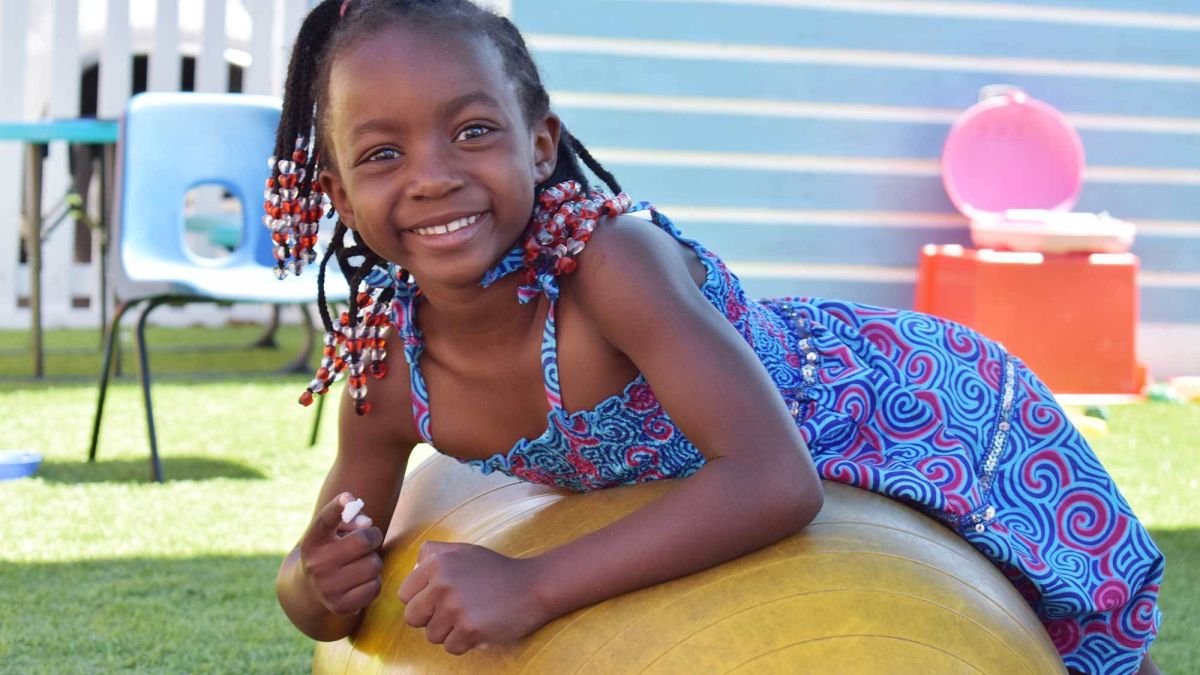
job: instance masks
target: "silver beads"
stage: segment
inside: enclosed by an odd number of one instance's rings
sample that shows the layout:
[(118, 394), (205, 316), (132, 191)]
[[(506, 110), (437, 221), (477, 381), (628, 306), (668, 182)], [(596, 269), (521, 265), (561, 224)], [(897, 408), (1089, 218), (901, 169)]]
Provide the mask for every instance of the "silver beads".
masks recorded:
[(973, 524), (972, 529), (976, 532), (981, 534), (986, 531), (988, 523), (994, 519), (996, 514), (996, 510), (994, 506), (989, 504), (982, 513), (978, 512), (971, 514), (969, 519)]
[(1001, 390), (1001, 403), (998, 423), (986, 456), (984, 460), (980, 479), (981, 489), (986, 492), (991, 488), (992, 480), (1011, 428), (1011, 419), (1013, 412), (1013, 405), (1015, 394), (1015, 367), (1011, 359), (1006, 356), (1004, 363), (1004, 377)]
[(798, 315), (794, 307), (790, 304), (783, 304), (781, 308), (785, 316), (794, 322), (799, 332), (800, 338), (797, 343), (802, 364), (801, 369), (801, 374), (806, 388), (818, 384), (817, 376), (820, 366), (820, 356), (811, 339), (807, 321)]

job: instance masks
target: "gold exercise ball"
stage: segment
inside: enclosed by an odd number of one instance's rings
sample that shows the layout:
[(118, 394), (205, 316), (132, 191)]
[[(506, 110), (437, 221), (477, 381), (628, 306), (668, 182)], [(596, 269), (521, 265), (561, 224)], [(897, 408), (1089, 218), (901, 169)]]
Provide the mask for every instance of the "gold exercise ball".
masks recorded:
[(825, 482), (825, 506), (813, 523), (797, 535), (729, 563), (594, 605), (557, 619), (518, 642), (452, 657), (405, 623), (396, 591), (414, 566), (419, 545), (426, 540), (470, 542), (521, 558), (545, 551), (612, 522), (672, 489), (674, 480), (579, 494), (520, 482), (498, 474), (485, 476), (446, 457), (434, 456), (408, 476), (386, 545), (383, 588), (354, 637), (317, 645), (313, 673), (712, 673), (811, 672), (834, 673), (1063, 673), (1064, 667), (1043, 627), (1015, 589), (989, 561), (949, 530), (911, 509), (867, 491)]

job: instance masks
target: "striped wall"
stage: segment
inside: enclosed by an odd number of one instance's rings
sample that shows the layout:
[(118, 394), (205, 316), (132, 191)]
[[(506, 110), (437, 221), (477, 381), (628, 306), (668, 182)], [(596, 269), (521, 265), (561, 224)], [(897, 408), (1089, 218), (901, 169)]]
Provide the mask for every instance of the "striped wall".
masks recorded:
[(799, 294), (828, 295), (893, 306), (911, 306), (917, 253), (923, 243), (970, 243), (966, 223), (946, 198), (940, 179), (940, 150), (950, 125), (986, 84), (1012, 83), (1065, 112), (1081, 134), (1089, 160), (1078, 211), (1108, 211), (1140, 226), (1134, 250), (1141, 258), (1141, 353), (1156, 376), (1200, 372), (1200, 181), (1200, 0), (572, 0), (512, 0), (512, 16), (534, 50), (557, 111), (636, 198), (652, 199), (686, 230), (726, 258), (754, 295)]

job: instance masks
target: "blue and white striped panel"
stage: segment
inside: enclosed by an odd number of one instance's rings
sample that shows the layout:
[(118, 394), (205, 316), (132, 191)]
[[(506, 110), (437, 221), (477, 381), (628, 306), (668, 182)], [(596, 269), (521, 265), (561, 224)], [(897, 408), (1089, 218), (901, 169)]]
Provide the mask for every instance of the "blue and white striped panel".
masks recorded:
[[(1079, 130), (1089, 158), (1078, 211), (1108, 211), (1140, 226), (1134, 250), (1142, 259), (1142, 323), (1200, 329), (1200, 48), (1200, 3), (1195, 0), (690, 0), (513, 0), (513, 16), (534, 52), (558, 112), (635, 197), (654, 200), (684, 229), (726, 258), (754, 295), (803, 294), (829, 295), (894, 306), (911, 306), (916, 261), (922, 243), (969, 243), (965, 220), (951, 206), (941, 185), (939, 157), (948, 128), (986, 84), (1012, 83), (1064, 111)], [(1170, 367), (1200, 372), (1200, 354)]]

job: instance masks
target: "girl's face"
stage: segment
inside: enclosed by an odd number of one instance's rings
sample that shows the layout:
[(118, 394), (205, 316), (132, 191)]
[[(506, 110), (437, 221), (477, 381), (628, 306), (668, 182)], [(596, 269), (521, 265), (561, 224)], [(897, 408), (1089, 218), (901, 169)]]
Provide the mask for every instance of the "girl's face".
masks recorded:
[(387, 28), (341, 54), (331, 67), (325, 137), (334, 154), (319, 179), (341, 217), (376, 253), (410, 271), (423, 287), (476, 285), (484, 273), (515, 244), (532, 212), (534, 186), (549, 177), (555, 167), (559, 120), (552, 115), (529, 126), (513, 85), (503, 72), (502, 57), (488, 38), (442, 29)]

